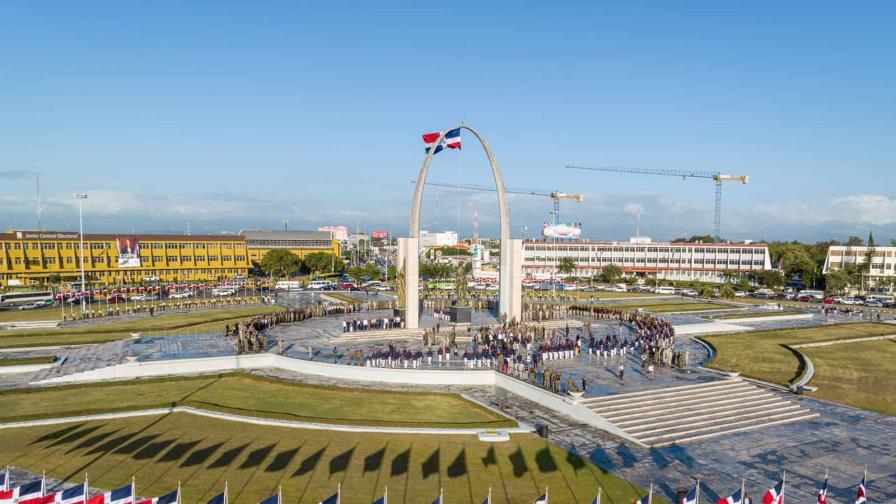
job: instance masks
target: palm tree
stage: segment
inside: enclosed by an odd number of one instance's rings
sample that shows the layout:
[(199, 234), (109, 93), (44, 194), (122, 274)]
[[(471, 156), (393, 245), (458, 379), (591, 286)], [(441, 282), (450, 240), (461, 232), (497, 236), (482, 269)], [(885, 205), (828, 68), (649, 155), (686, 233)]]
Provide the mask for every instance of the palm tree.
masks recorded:
[(570, 257), (563, 257), (559, 262), (557, 266), (558, 272), (566, 276), (572, 275), (572, 273), (576, 270), (577, 266), (574, 260)]

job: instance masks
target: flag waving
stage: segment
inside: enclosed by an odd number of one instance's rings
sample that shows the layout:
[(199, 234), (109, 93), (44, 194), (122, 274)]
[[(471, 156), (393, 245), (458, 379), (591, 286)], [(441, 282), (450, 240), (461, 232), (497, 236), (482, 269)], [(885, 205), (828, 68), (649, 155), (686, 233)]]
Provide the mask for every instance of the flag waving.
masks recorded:
[(425, 143), (425, 152), (428, 154), (432, 148), (435, 148), (434, 154), (439, 152), (445, 148), (456, 149), (461, 149), (461, 145), (460, 128), (447, 131), (441, 141), (436, 145), (437, 141), (442, 134), (441, 132), (425, 134), (422, 137)]
[(863, 477), (861, 481), (857, 490), (857, 496), (856, 494), (855, 504), (867, 504), (866, 489), (866, 475), (863, 474)]
[(773, 487), (767, 491), (763, 497), (762, 504), (783, 504), (784, 478)]

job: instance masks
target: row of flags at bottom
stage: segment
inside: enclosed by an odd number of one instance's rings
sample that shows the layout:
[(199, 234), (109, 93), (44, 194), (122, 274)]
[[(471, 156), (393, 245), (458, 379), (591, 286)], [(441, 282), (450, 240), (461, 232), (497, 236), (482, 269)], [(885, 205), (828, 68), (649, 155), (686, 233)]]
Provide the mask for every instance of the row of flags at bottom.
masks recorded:
[[(87, 475), (83, 484), (71, 486), (59, 492), (47, 493), (45, 475), (39, 479), (11, 488), (9, 484), (9, 469), (7, 468), (0, 479), (0, 504), (181, 504), (181, 488), (179, 482), (177, 489), (158, 497), (136, 501), (135, 479), (130, 484), (89, 498)], [(762, 504), (784, 504), (784, 492), (786, 477), (784, 472), (780, 481), (766, 492), (761, 500)], [(729, 496), (718, 500), (716, 504), (753, 504), (751, 499), (746, 496), (743, 479), (741, 487)], [(694, 486), (683, 499), (682, 504), (700, 504), (700, 483), (699, 478)], [(854, 504), (867, 504), (866, 483), (867, 469), (858, 487)], [(210, 499), (206, 504), (229, 504), (227, 482), (225, 482), (223, 492)], [(826, 473), (823, 487), (817, 492), (817, 504), (828, 504), (827, 497), (828, 478)], [(341, 504), (341, 483), (333, 495), (323, 500), (318, 504)], [(282, 488), (278, 487), (277, 493), (263, 500), (258, 504), (282, 504)], [(648, 494), (636, 500), (633, 504), (652, 504), (653, 488), (651, 483)], [(534, 504), (549, 504), (549, 494), (546, 486), (544, 494), (534, 501)], [(388, 487), (385, 487), (383, 495), (372, 504), (388, 504)], [(432, 504), (444, 504), (444, 495), (442, 489)], [(591, 504), (601, 504), (602, 493), (600, 488)], [(491, 486), (483, 504), (492, 504)]]

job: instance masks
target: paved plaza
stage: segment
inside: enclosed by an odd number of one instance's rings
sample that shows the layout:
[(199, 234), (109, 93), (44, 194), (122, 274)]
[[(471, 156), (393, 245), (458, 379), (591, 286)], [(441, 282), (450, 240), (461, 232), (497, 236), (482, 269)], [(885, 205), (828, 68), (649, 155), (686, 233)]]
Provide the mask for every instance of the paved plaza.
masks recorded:
[[(646, 487), (653, 482), (657, 491), (670, 498), (700, 477), (705, 496), (714, 500), (739, 487), (741, 476), (747, 479), (747, 489), (755, 496), (778, 480), (781, 469), (787, 469), (788, 495), (797, 502), (811, 502), (825, 471), (829, 470), (832, 502), (844, 502), (852, 495), (866, 463), (868, 467), (870, 492), (876, 502), (896, 502), (896, 419), (838, 404), (772, 391), (819, 416), (811, 420), (773, 426), (680, 445), (650, 448), (626, 441), (496, 387), (434, 387), (351, 381), (276, 370), (253, 371), (254, 373), (308, 383), (403, 390), (452, 390), (502, 411), (527, 425), (547, 425), (550, 439), (562, 447), (587, 457), (600, 467)], [(221, 334), (201, 333), (156, 337), (146, 337), (88, 346), (16, 352), (3, 357), (56, 355), (65, 360), (60, 366), (35, 372), (1, 377), (0, 387), (26, 386), (34, 381), (122, 363), (130, 357), (141, 362), (229, 355), (235, 355), (234, 342)], [(678, 370), (658, 367), (654, 376), (649, 378), (634, 355), (600, 358), (586, 354), (579, 358), (548, 361), (548, 365), (579, 383), (585, 377), (587, 398), (712, 382), (721, 379), (719, 375), (696, 367), (707, 359), (706, 349), (691, 338), (681, 337), (677, 348), (689, 352), (691, 368)], [(388, 316), (391, 312), (381, 311), (338, 315), (278, 326), (269, 331), (268, 351), (276, 351), (276, 340), (283, 339), (285, 355), (299, 359), (310, 359), (333, 363), (333, 346), (337, 347), (337, 364), (348, 364), (347, 352), (358, 349), (368, 352), (392, 342), (398, 346), (421, 347), (420, 337), (402, 334), (373, 341), (352, 341), (352, 337), (363, 333), (342, 333), (343, 319)], [(810, 320), (739, 323), (758, 329), (794, 327), (834, 323), (818, 313)], [(290, 306), (307, 306), (322, 301), (320, 294), (289, 294), (278, 300)], [(595, 336), (630, 334), (630, 330), (617, 324), (591, 320)], [(701, 314), (664, 316), (676, 324), (713, 323)], [(463, 373), (462, 359), (455, 358), (441, 367)], [(477, 313), (478, 323), (494, 323), (493, 314)], [(624, 382), (616, 374), (619, 363), (627, 365)], [(571, 338), (585, 331), (575, 323), (569, 329)], [(422, 318), (423, 325), (434, 326), (436, 322), (430, 315)], [(561, 322), (555, 330), (565, 333), (565, 323)], [(450, 325), (442, 325), (442, 331), (450, 330)]]

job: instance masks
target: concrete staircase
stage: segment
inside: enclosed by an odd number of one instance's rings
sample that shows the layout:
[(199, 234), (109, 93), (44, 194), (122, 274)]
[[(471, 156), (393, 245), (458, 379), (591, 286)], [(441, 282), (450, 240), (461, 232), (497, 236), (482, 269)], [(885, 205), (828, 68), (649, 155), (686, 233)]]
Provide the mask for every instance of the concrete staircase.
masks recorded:
[(589, 408), (645, 445), (657, 447), (707, 439), (728, 434), (814, 418), (817, 414), (784, 399), (780, 393), (765, 389), (743, 380), (731, 378), (690, 385), (583, 399), (577, 402)]

